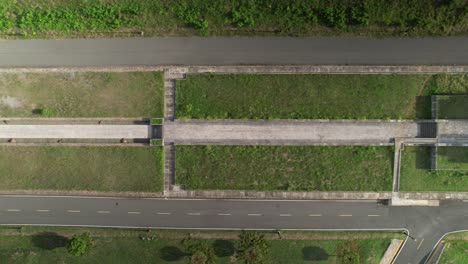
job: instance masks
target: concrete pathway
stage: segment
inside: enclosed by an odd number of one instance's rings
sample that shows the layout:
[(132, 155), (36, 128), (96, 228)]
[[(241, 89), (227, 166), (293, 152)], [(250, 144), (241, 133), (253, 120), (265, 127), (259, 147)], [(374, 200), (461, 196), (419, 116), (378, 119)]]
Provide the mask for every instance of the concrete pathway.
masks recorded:
[(128, 139), (145, 139), (150, 137), (150, 126), (146, 125), (0, 125), (0, 138), (30, 138), (35, 139), (39, 138), (43, 139), (52, 138), (57, 138), (62, 139), (71, 138), (88, 139), (86, 138), (99, 139), (119, 139), (123, 138)]
[(177, 120), (173, 122), (166, 122), (164, 126), (164, 134), (166, 142), (173, 142), (177, 144), (287, 144), (321, 144), (344, 145), (392, 145), (393, 139), (400, 137), (417, 137), (419, 132), (419, 123), (408, 121), (399, 122), (389, 121), (320, 121), (284, 120), (266, 121), (256, 120), (254, 121), (244, 120), (199, 121), (191, 120), (183, 121)]

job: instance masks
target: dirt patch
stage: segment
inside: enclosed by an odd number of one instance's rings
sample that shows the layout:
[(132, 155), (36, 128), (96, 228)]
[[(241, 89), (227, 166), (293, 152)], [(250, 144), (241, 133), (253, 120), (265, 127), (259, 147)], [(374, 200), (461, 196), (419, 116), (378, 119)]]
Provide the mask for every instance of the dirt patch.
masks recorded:
[(23, 103), (20, 99), (6, 95), (4, 95), (0, 97), (0, 107), (4, 107), (11, 108), (16, 109), (14, 108), (19, 108), (23, 107)]

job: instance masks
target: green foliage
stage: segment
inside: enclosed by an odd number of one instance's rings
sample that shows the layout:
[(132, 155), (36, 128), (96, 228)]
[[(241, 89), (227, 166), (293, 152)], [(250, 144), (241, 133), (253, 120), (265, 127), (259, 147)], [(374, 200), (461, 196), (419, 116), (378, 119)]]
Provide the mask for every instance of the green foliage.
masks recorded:
[(47, 108), (44, 108), (40, 109), (40, 111), (41, 115), (45, 117), (49, 117), (53, 116), (53, 111), (51, 109)]
[(92, 244), (92, 241), (89, 233), (81, 233), (83, 234), (74, 235), (72, 239), (69, 242), (69, 243), (67, 247), (68, 253), (74, 256), (80, 256), (85, 254), (90, 248)]
[(265, 240), (264, 235), (254, 232), (246, 231), (242, 231), (239, 236), (239, 240), (237, 246), (237, 250), (238, 258), (243, 261), (247, 264), (259, 264), (268, 263), (269, 257), (269, 246)]
[(213, 246), (202, 240), (197, 240), (187, 239), (183, 241), (184, 248), (185, 247), (187, 252), (190, 257), (190, 264), (215, 264), (217, 261), (217, 257), (214, 250)]
[(339, 246), (336, 253), (337, 253), (338, 260), (340, 264), (359, 264), (361, 263), (360, 256), (360, 252), (359, 245), (356, 241), (352, 240), (353, 241), (348, 241), (345, 243)]

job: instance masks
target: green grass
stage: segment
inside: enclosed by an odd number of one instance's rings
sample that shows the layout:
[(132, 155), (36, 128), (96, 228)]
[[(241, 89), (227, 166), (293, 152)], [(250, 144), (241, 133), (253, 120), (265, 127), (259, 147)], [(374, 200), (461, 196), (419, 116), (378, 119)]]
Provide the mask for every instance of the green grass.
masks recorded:
[[(416, 147), (406, 146), (402, 154), (401, 166), (400, 187), (400, 191), (445, 191), (464, 192), (468, 191), (468, 171), (464, 171), (460, 170), (452, 171), (439, 170), (435, 171), (431, 171), (431, 147)], [(447, 166), (443, 162), (441, 166)]]
[(437, 154), (437, 169), (455, 169), (468, 170), (468, 147), (450, 146), (452, 147), (438, 147)]
[(468, 254), (467, 250), (468, 246), (468, 241), (454, 240), (450, 240), (452, 241), (447, 241), (447, 245), (446, 245), (440, 260), (438, 264), (451, 264), (464, 263), (468, 263)]
[(161, 72), (96, 73), (88, 72), (76, 72), (72, 73), (0, 73), (0, 116), (17, 117), (163, 117), (164, 95), (163, 79)]
[(0, 190), (9, 190), (25, 189), (32, 190), (38, 189), (57, 190), (109, 191), (114, 192), (126, 191), (143, 192), (160, 192), (163, 188), (162, 157), (163, 152), (161, 147), (79, 146), (0, 146)]
[(429, 96), (433, 94), (468, 93), (468, 75), (383, 75), (321, 74), (286, 75), (262, 74), (196, 74), (177, 82), (177, 102), (176, 117), (181, 118), (202, 118), (217, 119), (221, 118), (282, 119), (431, 119), (431, 101)]
[(454, 96), (437, 96), (436, 101), (437, 99), (437, 119), (468, 119), (468, 95), (456, 95)]
[(42, 0), (24, 0), (14, 1), (1, 0), (0, 5), (0, 31), (5, 37), (40, 38), (98, 36), (141, 36), (141, 31), (145, 31), (145, 36), (160, 35), (292, 35), (298, 36), (311, 35), (405, 36), (450, 35), (465, 35), (468, 29), (465, 1), (454, 1), (420, 0), (410, 1), (360, 0), (343, 2), (339, 0), (323, 1), (307, 1), (295, 0), (289, 1), (257, 0), (247, 1), (221, 0), (217, 1), (195, 0), (191, 1), (181, 0), (144, 0), (140, 1), (124, 0), (90, 0), (86, 1)]
[[(0, 236), (0, 262), (5, 263), (132, 263), (136, 260), (140, 263), (188, 263), (188, 258), (181, 243), (184, 238), (188, 237), (188, 233), (195, 233), (189, 230), (183, 232), (175, 230), (152, 230), (148, 232), (144, 230), (64, 227), (24, 227), (20, 228), (8, 227), (3, 227)], [(272, 263), (336, 263), (335, 251), (338, 246), (346, 242), (346, 240), (310, 240), (304, 238), (300, 240), (279, 239), (267, 239), (270, 246), (271, 257)], [(218, 263), (231, 263), (231, 257), (235, 252), (235, 245), (238, 232), (231, 232), (229, 238), (223, 238), (223, 231), (203, 231), (204, 238), (193, 238), (197, 240), (202, 240), (213, 245), (218, 257)], [(367, 263), (378, 263), (390, 243), (390, 238), (357, 239), (360, 249), (361, 259)], [(91, 249), (86, 255), (79, 257), (73, 257), (67, 254), (65, 246), (68, 239), (74, 234), (86, 231), (90, 232), (93, 239), (93, 245)], [(138, 237), (143, 236), (156, 238), (150, 241), (144, 241)], [(339, 235), (339, 232), (329, 232), (330, 235)], [(221, 237), (215, 241), (214, 236)], [(242, 263), (238, 260), (233, 263)], [(303, 232), (305, 236), (309, 232)], [(314, 258), (322, 260), (310, 260)]]
[(391, 147), (364, 147), (336, 146), (332, 147), (310, 146), (176, 146), (176, 183), (186, 185), (187, 189), (283, 190), (298, 191), (391, 191), (392, 179), (392, 168), (393, 152)]

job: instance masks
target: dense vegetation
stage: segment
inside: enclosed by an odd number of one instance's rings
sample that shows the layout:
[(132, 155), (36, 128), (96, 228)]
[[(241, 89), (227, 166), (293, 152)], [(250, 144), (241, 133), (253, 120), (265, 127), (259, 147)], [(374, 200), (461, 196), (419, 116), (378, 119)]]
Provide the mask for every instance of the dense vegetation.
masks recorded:
[(261, 190), (316, 191), (391, 191), (392, 179), (392, 167), (393, 153), (391, 147), (337, 146), (330, 147), (326, 146), (176, 146), (176, 183), (186, 185), (187, 189)]
[(464, 74), (416, 75), (387, 74), (373, 75), (351, 74), (292, 74), (288, 75), (274, 74), (198, 74), (189, 76), (186, 80), (178, 81), (176, 94), (177, 100), (176, 108), (178, 118), (194, 118), (223, 119), (228, 118), (241, 119), (245, 118), (252, 119), (431, 119), (431, 100), (430, 95), (439, 94), (468, 94), (468, 75)]
[(318, 1), (286, 0), (248, 0), (244, 1), (226, 0), (145, 0), (141, 1), (127, 0), (74, 0), (70, 1), (54, 0), (22, 0), (18, 1), (0, 0), (0, 31), (11, 33), (18, 33), (24, 36), (39, 34), (49, 31), (59, 31), (63, 33), (90, 31), (116, 31), (124, 29), (142, 30), (150, 34), (243, 34), (286, 34), (303, 35), (349, 33), (363, 35), (446, 35), (466, 33), (468, 25), (466, 1), (462, 0), (398, 0), (394, 1), (378, 0), (340, 0)]

